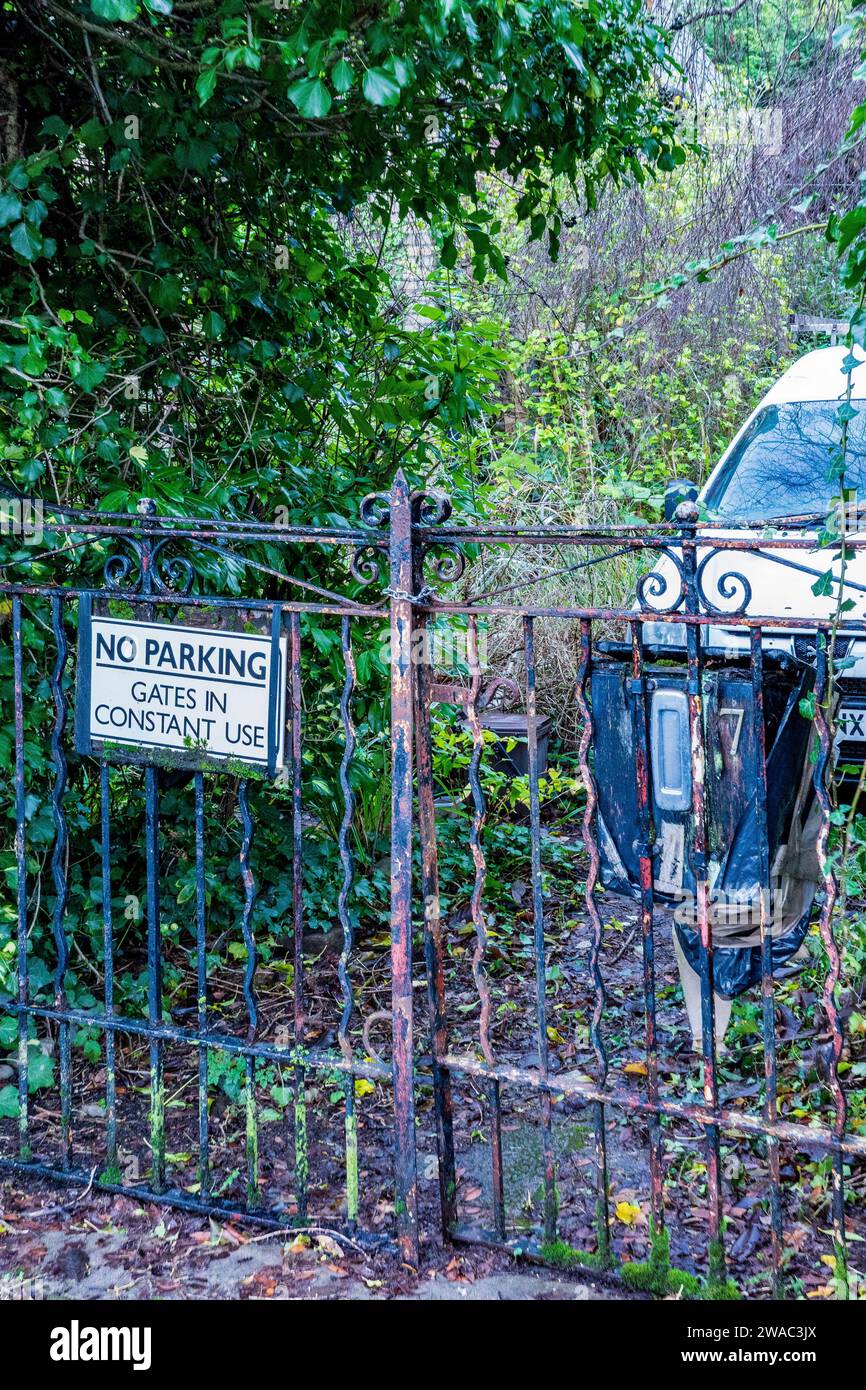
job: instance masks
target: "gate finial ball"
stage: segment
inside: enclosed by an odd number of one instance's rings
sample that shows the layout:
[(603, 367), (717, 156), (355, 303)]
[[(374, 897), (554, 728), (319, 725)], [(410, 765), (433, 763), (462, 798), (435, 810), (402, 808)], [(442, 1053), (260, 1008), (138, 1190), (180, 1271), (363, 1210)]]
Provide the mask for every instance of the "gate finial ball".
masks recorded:
[(686, 525), (696, 523), (699, 517), (699, 510), (695, 501), (688, 499), (680, 503), (676, 509), (675, 514), (675, 520), (680, 523)]

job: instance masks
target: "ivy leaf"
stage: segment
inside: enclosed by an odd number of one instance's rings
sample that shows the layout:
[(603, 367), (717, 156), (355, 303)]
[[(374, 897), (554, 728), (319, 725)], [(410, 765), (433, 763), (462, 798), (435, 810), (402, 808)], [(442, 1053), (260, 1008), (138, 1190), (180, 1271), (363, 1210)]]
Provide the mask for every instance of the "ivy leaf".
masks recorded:
[(560, 39), (559, 43), (568, 61), (573, 68), (583, 74), (586, 70), (586, 65), (581, 51), (577, 45), (569, 40)]
[(195, 86), (199, 101), (200, 106), (204, 106), (213, 94), (216, 84), (217, 76), (217, 72), (216, 68), (210, 68), (200, 73), (196, 80)]
[[(854, 313), (850, 321), (850, 330), (853, 343), (862, 347), (866, 347), (866, 309), (858, 308)], [(859, 360), (852, 354), (847, 354), (842, 365), (843, 372), (853, 371), (855, 367), (859, 365)]]
[(202, 324), (205, 337), (210, 340), (214, 340), (220, 337), (225, 328), (225, 321), (219, 313), (214, 310), (209, 310), (203, 317)]
[(9, 223), (18, 219), (21, 215), (21, 202), (14, 194), (7, 193), (0, 195), (0, 227), (6, 226)]
[(457, 260), (457, 252), (454, 235), (452, 234), (445, 238), (442, 244), (440, 255), (441, 262), (444, 267), (451, 270), (456, 264)]
[(400, 99), (400, 88), (398, 82), (387, 72), (382, 68), (372, 68), (365, 72), (363, 80), (363, 91), (365, 99), (371, 104), (379, 107), (396, 106)]
[(10, 244), (15, 252), (29, 262), (37, 259), (42, 248), (42, 238), (37, 229), (22, 221), (13, 228), (10, 237)]
[(330, 74), (331, 83), (337, 93), (342, 94), (349, 91), (355, 80), (354, 73), (350, 65), (345, 59), (341, 58), (335, 65)]
[(92, 393), (104, 379), (108, 369), (100, 363), (95, 362), (81, 363), (77, 371), (73, 366), (72, 373), (77, 385), (85, 392)]
[(831, 596), (833, 591), (833, 583), (834, 581), (832, 571), (828, 570), (818, 578), (811, 587), (812, 592), (816, 597), (827, 596)]
[(45, 1054), (31, 1043), (28, 1059), (28, 1088), (31, 1093), (38, 1089), (49, 1087), (54, 1083), (54, 1066), (52, 1058)]
[(7, 1118), (12, 1119), (17, 1117), (19, 1112), (19, 1100), (17, 1087), (11, 1085), (7, 1085), (0, 1089), (0, 1118)]
[(302, 116), (309, 118), (321, 118), (327, 116), (332, 104), (332, 98), (324, 82), (318, 78), (305, 78), (293, 84), (289, 89), (287, 95)]
[(91, 9), (98, 17), (108, 21), (131, 22), (136, 18), (137, 10), (137, 5), (134, 0), (91, 0)]

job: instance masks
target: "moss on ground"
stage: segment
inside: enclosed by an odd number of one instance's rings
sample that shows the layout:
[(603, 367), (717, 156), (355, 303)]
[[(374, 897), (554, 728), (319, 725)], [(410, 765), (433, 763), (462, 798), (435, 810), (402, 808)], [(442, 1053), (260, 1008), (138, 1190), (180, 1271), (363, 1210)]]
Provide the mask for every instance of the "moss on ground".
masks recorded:
[(670, 1264), (670, 1237), (668, 1231), (655, 1232), (651, 1224), (650, 1231), (651, 1248), (649, 1259), (645, 1261), (624, 1263), (621, 1269), (623, 1282), (632, 1290), (650, 1293), (658, 1297), (672, 1296), (689, 1299), (702, 1297), (701, 1281), (694, 1275), (687, 1271), (675, 1268)]
[(603, 1252), (591, 1252), (578, 1249), (563, 1241), (547, 1242), (540, 1247), (539, 1255), (545, 1262), (553, 1267), (564, 1269), (586, 1268), (598, 1271), (609, 1271), (613, 1266), (613, 1260)]

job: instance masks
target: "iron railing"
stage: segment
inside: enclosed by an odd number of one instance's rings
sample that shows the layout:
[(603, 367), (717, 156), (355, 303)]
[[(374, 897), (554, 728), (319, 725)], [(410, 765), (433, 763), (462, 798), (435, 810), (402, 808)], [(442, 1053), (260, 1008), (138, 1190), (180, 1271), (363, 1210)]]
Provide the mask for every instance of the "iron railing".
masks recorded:
[[(829, 649), (863, 635), (864, 624), (831, 607), (821, 617), (755, 615), (749, 575), (734, 568), (741, 553), (820, 576), (826, 567), (808, 530), (763, 539), (705, 526), (687, 506), (673, 526), (599, 528), (448, 526), (450, 506), (440, 494), (412, 493), (400, 474), (390, 492), (366, 499), (359, 527), (308, 528), (156, 517), (152, 508), (135, 517), (52, 510), (46, 530), (52, 541), (29, 558), (42, 577), (7, 578), (0, 591), (10, 606), (14, 689), (14, 861), (17, 990), (1, 1010), (18, 1021), (18, 1116), (1, 1165), (9, 1170), (104, 1188), (219, 1216), (236, 1213), (261, 1224), (316, 1224), (381, 1241), (383, 1225), (365, 1214), (358, 1143), (383, 1146), (393, 1155), (394, 1231), (405, 1259), (419, 1258), (418, 1133), (417, 1097), (432, 1095), (441, 1228), (452, 1239), (482, 1241), (542, 1258), (556, 1249), (564, 1194), (557, 1161), (554, 1111), (563, 1101), (588, 1115), (594, 1139), (594, 1249), (585, 1252), (599, 1270), (612, 1265), (608, 1140), (611, 1115), (630, 1115), (645, 1134), (653, 1240), (666, 1230), (665, 1147), (670, 1137), (703, 1146), (707, 1255), (692, 1254), (712, 1285), (726, 1277), (723, 1145), (732, 1134), (765, 1144), (773, 1293), (783, 1293), (786, 1258), (783, 1150), (819, 1152), (832, 1160), (832, 1238), (840, 1289), (846, 1271), (846, 1168), (866, 1158), (866, 1134), (849, 1127), (841, 1064), (844, 1040), (838, 994), (842, 965), (833, 927), (837, 888), (829, 852), (832, 735), (829, 696), (839, 680)], [(293, 944), (292, 977), (278, 1019), (261, 1019), (251, 780), (191, 764), (187, 771), (193, 823), (195, 1012), (183, 1023), (166, 1009), (160, 885), (167, 860), (163, 770), (133, 749), (82, 758), (70, 752), (69, 649), (80, 613), (124, 603), (150, 620), (202, 611), (288, 637), (287, 759), (291, 900), (284, 927)], [(769, 895), (767, 751), (763, 715), (769, 640), (806, 637), (814, 684), (814, 792), (823, 814), (818, 847), (823, 889), (817, 921), (827, 965), (822, 1000), (829, 1043), (823, 1080), (829, 1111), (791, 1117), (780, 1101)], [(720, 1091), (716, 1042), (704, 693), (713, 631), (744, 634), (758, 749), (755, 801), (760, 862), (763, 1087), (760, 1108), (746, 1109)], [(485, 901), (484, 676), (478, 650), (479, 623), (504, 619), (521, 624), (527, 743), (533, 1053), (526, 1060), (497, 1045)], [(702, 1049), (700, 1090), (676, 1094), (661, 1081), (656, 967), (658, 894), (654, 863), (650, 707), (654, 666), (645, 647), (646, 622), (681, 625), (689, 727), (690, 805), (687, 852), (701, 952)], [(551, 1057), (538, 722), (545, 681), (537, 656), (538, 632), (549, 622), (579, 634), (573, 694), (581, 725), (578, 761), (583, 788), (584, 904), (589, 930), (589, 1051), (564, 1067)], [(599, 895), (598, 778), (606, 772), (593, 766), (592, 674), (602, 642), (629, 667), (636, 806), (644, 1068), (612, 1080), (606, 1035), (605, 927)], [(306, 614), (335, 625), (343, 674), (338, 703), (342, 813), (337, 839), (341, 869), (332, 909), (341, 934), (330, 1025), (311, 1027), (304, 889), (306, 849), (302, 633)], [(357, 669), (355, 633), (389, 628), (391, 781), (388, 1009), (359, 1007), (354, 986), (359, 951), (353, 916)], [(436, 702), (460, 706), (469, 735), (471, 981), (477, 1004), (456, 1020), (449, 998), (452, 944), (441, 906), (432, 728)], [(28, 981), (28, 938), (45, 905), (33, 900), (28, 795), (36, 793), (25, 715), (46, 690), (26, 683), (28, 621), (47, 625), (54, 657), (47, 685), (55, 709), (50, 738), (54, 969), (49, 991)], [(636, 569), (636, 600), (616, 606), (534, 605), (522, 579), (488, 593), (450, 597), (467, 559), (492, 548), (564, 555), (564, 586), (624, 556)], [(146, 894), (146, 1008), (121, 1014), (116, 1004), (118, 933), (112, 872), (120, 842), (111, 806), (129, 766), (141, 766)], [(89, 794), (99, 858), (102, 925), (101, 1000), (71, 1005), (70, 868), (66, 800), (71, 756)], [(245, 956), (236, 1010), (214, 1000), (222, 965), (209, 953), (206, 800), (209, 778), (234, 789), (239, 830), (237, 918)], [(516, 1228), (506, 1200), (502, 1126), (513, 1096), (538, 1100), (543, 1198), (538, 1228)], [(244, 1174), (228, 1175), (213, 1161), (214, 1089), (208, 1065), (215, 1054), (243, 1059)], [(490, 1167), (486, 1218), (465, 1217), (454, 1131), (469, 1092), (482, 1107)], [(169, 1176), (174, 1119), (166, 1094), (166, 1057), (174, 1077), (194, 1052), (197, 1107), (195, 1172)], [(343, 1198), (329, 1181), (311, 1183), (325, 1100), (307, 1098), (317, 1079), (341, 1088)], [(81, 1028), (101, 1037), (105, 1118), (76, 1116), (73, 1036)], [(416, 653), (418, 633), (446, 619), (466, 632), (466, 678), (445, 685)], [(276, 1158), (260, 1153), (261, 1076), (268, 1066), (291, 1078), (290, 1131)], [(35, 1107), (28, 1082), (34, 1035), (57, 1046), (59, 1111)], [(365, 1137), (356, 1106), (356, 1082), (391, 1086), (394, 1122)], [(147, 1048), (146, 1121), (117, 1075), (122, 1042)], [(317, 586), (310, 553), (333, 573), (346, 556), (342, 589)], [(378, 1022), (390, 1021), (391, 1054), (374, 1050), (369, 1033)], [(423, 1027), (413, 994), (422, 974), (428, 1003)], [(82, 575), (96, 553), (102, 561), (102, 580)], [(475, 1038), (462, 1022), (477, 1012)]]

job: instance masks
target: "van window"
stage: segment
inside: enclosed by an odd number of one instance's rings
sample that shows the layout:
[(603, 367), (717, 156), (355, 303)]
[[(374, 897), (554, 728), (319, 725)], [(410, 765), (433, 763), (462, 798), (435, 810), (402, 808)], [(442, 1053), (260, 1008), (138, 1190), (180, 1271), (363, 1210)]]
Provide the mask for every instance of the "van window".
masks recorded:
[[(712, 516), (722, 521), (749, 521), (810, 514), (826, 515), (832, 498), (839, 495), (838, 477), (828, 477), (837, 456), (841, 438), (841, 428), (835, 419), (841, 402), (837, 401), (791, 403), (769, 406), (759, 413), (705, 496), (705, 502)], [(859, 413), (849, 424), (844, 486), (857, 492), (857, 503), (866, 509), (866, 400), (852, 403)]]

